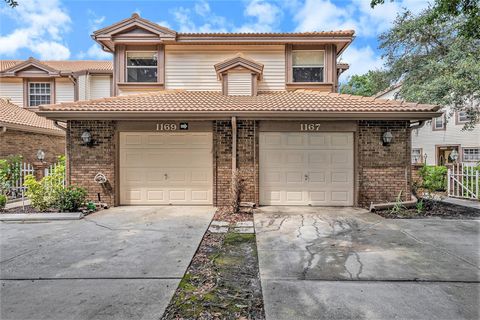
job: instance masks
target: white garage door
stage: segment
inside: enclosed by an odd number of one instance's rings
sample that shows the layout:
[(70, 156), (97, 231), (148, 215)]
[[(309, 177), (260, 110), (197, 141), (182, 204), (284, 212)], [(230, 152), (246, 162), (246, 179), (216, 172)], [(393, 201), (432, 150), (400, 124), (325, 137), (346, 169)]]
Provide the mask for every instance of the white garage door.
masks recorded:
[(353, 205), (354, 174), (353, 147), (353, 133), (312, 132), (308, 133), (286, 132), (265, 132), (260, 134), (260, 204), (267, 205), (302, 205), (349, 206)]
[(213, 204), (212, 182), (213, 172), (212, 147), (212, 133), (171, 133), (121, 132), (120, 137), (120, 204)]

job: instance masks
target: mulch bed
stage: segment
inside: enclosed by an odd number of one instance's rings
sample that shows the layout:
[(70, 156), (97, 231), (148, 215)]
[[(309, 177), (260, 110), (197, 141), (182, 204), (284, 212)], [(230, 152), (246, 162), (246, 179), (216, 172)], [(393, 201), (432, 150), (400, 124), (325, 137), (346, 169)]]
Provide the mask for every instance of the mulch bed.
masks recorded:
[[(223, 234), (214, 234), (207, 231), (202, 240), (199, 247), (162, 318), (165, 319), (265, 319), (262, 293), (261, 288), (255, 234), (241, 234), (230, 232)], [(214, 220), (228, 221), (231, 226), (237, 221), (253, 221), (253, 215), (248, 213), (230, 214), (227, 209), (219, 209), (214, 216)]]
[(0, 210), (0, 214), (22, 214), (26, 213), (30, 214), (35, 213), (58, 213), (59, 211), (54, 209), (50, 209), (45, 212), (40, 212), (31, 206), (29, 205), (24, 206), (25, 210), (20, 206), (21, 207), (17, 207), (8, 209)]
[(399, 212), (394, 212), (390, 209), (374, 211), (376, 213), (386, 218), (397, 219), (416, 219), (429, 218), (452, 219), (463, 219), (467, 220), (476, 219), (480, 219), (480, 210), (437, 201), (424, 199), (425, 210), (418, 213), (416, 208), (410, 208), (408, 209), (404, 208)]

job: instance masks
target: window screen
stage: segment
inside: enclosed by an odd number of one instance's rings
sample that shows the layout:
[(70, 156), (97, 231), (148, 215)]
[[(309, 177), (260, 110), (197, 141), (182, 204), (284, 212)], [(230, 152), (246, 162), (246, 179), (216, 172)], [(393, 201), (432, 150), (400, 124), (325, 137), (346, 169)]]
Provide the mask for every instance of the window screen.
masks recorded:
[(301, 51), (293, 51), (292, 54), (293, 76), (293, 82), (324, 82), (324, 51), (307, 51), (303, 50)]
[(157, 82), (157, 52), (127, 52), (127, 82)]

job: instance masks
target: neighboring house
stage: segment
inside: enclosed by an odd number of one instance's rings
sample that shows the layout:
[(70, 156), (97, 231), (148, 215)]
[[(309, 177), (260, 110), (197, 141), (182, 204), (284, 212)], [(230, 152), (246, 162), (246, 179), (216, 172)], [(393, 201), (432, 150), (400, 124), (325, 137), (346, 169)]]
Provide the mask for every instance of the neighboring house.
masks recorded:
[(32, 58), (23, 61), (17, 60), (0, 60), (0, 98), (7, 98), (13, 103), (26, 108), (36, 108), (41, 104), (59, 103), (108, 97), (112, 95), (112, 61), (40, 61)]
[(65, 154), (65, 131), (55, 126), (53, 121), (41, 117), (34, 113), (8, 101), (0, 97), (0, 158), (4, 158), (10, 155), (22, 155), (25, 162), (32, 164), (37, 161), (37, 154), (38, 150), (42, 150), (45, 154), (44, 164), (51, 164), (56, 162), (59, 155)]
[[(349, 66), (337, 65), (337, 58), (353, 40), (354, 31), (340, 31), (291, 33), (178, 33), (135, 15), (93, 33), (93, 39), (114, 56), (113, 89), (115, 97), (40, 106), (37, 113), (50, 119), (67, 122), (68, 183), (86, 187), (92, 200), (98, 199), (111, 205), (191, 204), (225, 206), (231, 203), (230, 185), (236, 169), (241, 181), (240, 200), (263, 205), (297, 205), (368, 206), (372, 202), (394, 201), (400, 193), (403, 199), (410, 199), (411, 181), (410, 158), (410, 125), (441, 115), (436, 106), (416, 104), (337, 94), (338, 74)], [(107, 179), (107, 183), (98, 183), (93, 180), (101, 172)]]
[[(469, 122), (468, 115), (464, 112), (455, 112), (449, 107), (444, 108), (445, 113), (439, 117), (431, 119), (422, 127), (412, 131), (412, 163), (425, 163), (429, 165), (442, 165), (454, 163), (450, 155), (454, 149), (458, 154), (457, 162), (475, 163), (480, 161), (480, 126), (477, 124), (473, 130), (463, 130), (465, 123)], [(401, 100), (400, 94), (401, 84), (391, 87), (380, 93), (375, 96), (377, 98)]]

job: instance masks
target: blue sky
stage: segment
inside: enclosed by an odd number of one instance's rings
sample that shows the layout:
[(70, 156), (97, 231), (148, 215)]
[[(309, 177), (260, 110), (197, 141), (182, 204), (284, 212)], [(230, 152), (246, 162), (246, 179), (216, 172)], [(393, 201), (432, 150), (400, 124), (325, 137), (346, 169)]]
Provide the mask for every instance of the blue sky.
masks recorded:
[(372, 10), (369, 5), (370, 0), (238, 0), (222, 0), (159, 1), (67, 0), (18, 0), (19, 6), (13, 10), (0, 2), (0, 59), (25, 59), (31, 56), (40, 59), (110, 59), (111, 55), (100, 50), (89, 36), (93, 31), (128, 17), (135, 11), (145, 18), (180, 32), (277, 32), (352, 29), (356, 30), (356, 39), (340, 59), (351, 64), (351, 68), (343, 78), (353, 74), (359, 74), (382, 66), (381, 53), (378, 49), (378, 35), (388, 29), (398, 12), (406, 8), (417, 13), (428, 6), (427, 0), (398, 0), (393, 3), (389, 2)]

